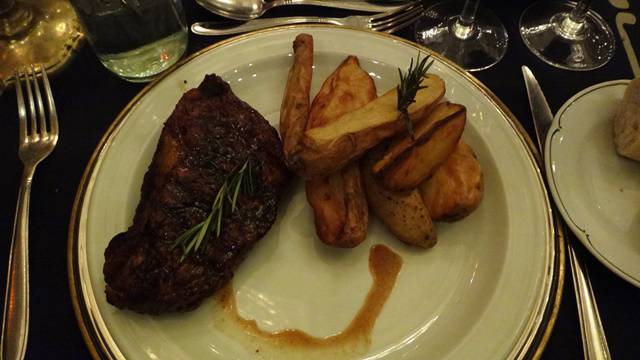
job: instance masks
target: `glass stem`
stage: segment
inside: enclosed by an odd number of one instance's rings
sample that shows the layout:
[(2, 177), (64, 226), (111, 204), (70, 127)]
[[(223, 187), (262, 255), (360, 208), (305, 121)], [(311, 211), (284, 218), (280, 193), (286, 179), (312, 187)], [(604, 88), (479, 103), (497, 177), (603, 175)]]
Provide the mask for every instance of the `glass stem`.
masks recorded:
[(583, 0), (578, 2), (572, 11), (569, 16), (572, 21), (579, 23), (583, 22), (587, 12), (588, 12), (592, 0)]
[(584, 30), (585, 18), (590, 6), (592, 0), (580, 0), (573, 9), (567, 17), (566, 15), (560, 24), (558, 31), (559, 35), (565, 38), (570, 39), (574, 39), (579, 38), (582, 34)]
[(479, 0), (466, 0), (464, 4), (463, 9), (461, 13), (456, 19), (455, 23), (453, 25), (453, 34), (459, 39), (463, 40), (467, 39), (473, 35), (474, 31), (474, 27), (473, 27), (477, 10), (479, 5)]

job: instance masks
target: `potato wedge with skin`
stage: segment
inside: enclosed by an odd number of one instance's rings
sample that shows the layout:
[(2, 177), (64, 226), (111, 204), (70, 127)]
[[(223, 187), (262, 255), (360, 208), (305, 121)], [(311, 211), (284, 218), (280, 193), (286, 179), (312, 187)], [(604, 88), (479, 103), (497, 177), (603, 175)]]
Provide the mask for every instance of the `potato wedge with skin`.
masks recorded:
[(283, 148), (285, 156), (285, 162), (289, 165), (291, 159), (299, 150), (308, 119), (310, 104), (309, 96), (312, 77), (313, 55), (313, 39), (311, 35), (305, 34), (299, 34), (295, 39), (293, 43), (294, 55), (294, 61), (289, 72), (280, 112), (280, 135), (283, 141)]
[(363, 176), (368, 203), (373, 211), (394, 235), (400, 240), (406, 243), (426, 248), (434, 246), (437, 241), (436, 231), (428, 210), (422, 199), (419, 192), (415, 189), (409, 191), (399, 192), (393, 192), (386, 189), (379, 184), (371, 172), (371, 167), (374, 162), (369, 159), (363, 162), (361, 169)]
[(339, 119), (339, 117), (347, 113), (358, 109), (370, 102), (377, 97), (376, 87), (374, 82), (370, 75), (360, 67), (358, 58), (354, 56), (348, 56), (325, 81), (312, 102), (306, 129), (310, 129), (325, 125)]
[(305, 187), (307, 200), (313, 211), (314, 217), (314, 221), (317, 235), (324, 243), (331, 244), (338, 243), (346, 223), (347, 213), (345, 202), (344, 187), (343, 180), (340, 172), (324, 178), (318, 178), (309, 180), (305, 183)]
[(481, 166), (472, 148), (461, 140), (454, 151), (436, 171), (432, 177), (419, 185), (420, 194), (434, 221), (445, 221), (450, 222), (462, 219), (475, 210), (481, 202), (484, 192), (484, 181)]
[[(466, 122), (466, 110), (462, 105), (443, 103), (437, 107), (426, 119), (428, 130), (424, 131), (420, 137), (413, 141), (413, 144), (393, 158), (387, 157), (375, 164), (373, 170), (381, 185), (390, 190), (397, 191), (407, 190), (416, 188), (419, 184), (432, 175), (454, 150), (463, 132)], [(393, 152), (395, 148), (393, 143), (388, 152)], [(406, 139), (399, 139), (402, 144)], [(387, 163), (382, 163), (388, 159)]]
[(358, 164), (351, 164), (342, 170), (327, 177), (308, 180), (306, 184), (306, 192), (308, 201), (314, 211), (314, 220), (318, 237), (327, 245), (345, 248), (351, 248), (360, 244), (366, 237), (368, 226), (368, 207)]
[[(359, 168), (357, 164), (353, 162), (341, 170), (326, 177), (322, 177), (309, 180), (305, 184), (308, 201), (314, 212), (314, 219), (317, 233), (321, 241), (329, 245), (339, 247), (354, 247), (361, 243), (366, 237), (368, 225), (368, 207), (365, 196)], [(365, 105), (376, 97), (375, 85), (368, 73), (361, 69), (357, 57), (349, 56), (325, 81), (312, 104), (307, 127), (321, 126), (337, 119), (342, 115)]]
[[(363, 155), (367, 151), (386, 139), (406, 129), (397, 107), (397, 88), (395, 88), (358, 109), (340, 116), (336, 121), (305, 131), (300, 149), (291, 163), (292, 169), (302, 177), (309, 178), (330, 174), (342, 168), (347, 164)], [(410, 119), (414, 122), (424, 117), (430, 110), (444, 95), (445, 87), (443, 80), (435, 75), (429, 74), (423, 78), (421, 85), (426, 87), (417, 92), (414, 102), (408, 108)]]
[(417, 143), (419, 140), (430, 136), (434, 129), (451, 116), (462, 111), (466, 111), (465, 107), (458, 104), (447, 102), (443, 102), (436, 105), (430, 113), (425, 118), (418, 121), (414, 127), (414, 136), (413, 138), (407, 134), (401, 134), (392, 139), (383, 156), (373, 167), (374, 174), (378, 173), (383, 169), (388, 166), (407, 150)]

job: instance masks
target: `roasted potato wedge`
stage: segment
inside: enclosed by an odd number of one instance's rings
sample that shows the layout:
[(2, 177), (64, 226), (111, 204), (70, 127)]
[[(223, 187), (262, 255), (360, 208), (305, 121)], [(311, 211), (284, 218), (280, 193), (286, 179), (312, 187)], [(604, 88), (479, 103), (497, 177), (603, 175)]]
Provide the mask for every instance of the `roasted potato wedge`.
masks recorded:
[[(365, 196), (359, 166), (354, 162), (339, 171), (326, 177), (311, 179), (306, 182), (306, 192), (308, 201), (313, 210), (316, 229), (319, 238), (328, 245), (339, 247), (354, 247), (361, 243), (366, 237), (368, 225), (368, 207)], [(357, 57), (349, 56), (325, 81), (312, 103), (307, 128), (321, 126), (337, 119), (342, 115), (365, 105), (376, 97), (375, 85), (368, 73), (361, 69)]]
[(328, 124), (337, 120), (343, 115), (347, 113), (358, 109), (370, 102), (377, 97), (376, 87), (374, 82), (370, 75), (360, 67), (358, 58), (354, 56), (348, 56), (325, 81), (315, 97), (312, 103), (306, 128), (307, 130)]
[[(363, 155), (365, 151), (372, 148), (384, 140), (404, 130), (405, 126), (399, 115), (397, 108), (397, 89), (395, 88), (358, 109), (340, 116), (337, 120), (305, 131), (299, 151), (290, 163), (293, 170), (300, 175), (306, 178), (321, 176), (332, 173), (342, 168), (347, 164)], [(409, 106), (408, 110), (410, 118), (414, 122), (424, 117), (430, 110), (444, 95), (445, 87), (443, 80), (435, 75), (429, 74), (423, 78), (421, 85), (425, 87), (417, 92), (414, 103)]]
[(437, 241), (437, 237), (434, 225), (431, 219), (428, 209), (424, 203), (420, 194), (416, 189), (402, 192), (393, 192), (386, 189), (379, 184), (372, 174), (371, 169), (373, 162), (370, 154), (362, 164), (361, 169), (365, 186), (367, 200), (372, 210), (378, 217), (398, 239), (406, 243), (426, 248), (434, 246)]
[(326, 244), (338, 247), (351, 248), (360, 244), (366, 237), (368, 226), (368, 209), (359, 168), (357, 164), (350, 164), (342, 170), (327, 177), (308, 180), (306, 186), (307, 199), (313, 210), (317, 236)]
[(454, 151), (436, 171), (432, 177), (419, 185), (420, 194), (434, 221), (455, 221), (464, 218), (477, 208), (483, 197), (484, 191), (483, 173), (479, 162), (471, 147), (470, 147), (460, 139)]
[(416, 188), (419, 184), (432, 175), (454, 150), (464, 129), (466, 122), (466, 111), (464, 106), (447, 102), (439, 104), (417, 127), (414, 140), (408, 134), (392, 142), (382, 159), (374, 165), (372, 171), (383, 187), (395, 191), (402, 191)]
[(310, 105), (309, 95), (312, 78), (313, 54), (313, 39), (311, 35), (305, 34), (299, 34), (295, 39), (293, 43), (294, 55), (294, 61), (288, 75), (288, 77), (280, 113), (280, 134), (283, 141), (283, 148), (285, 156), (285, 162), (289, 165), (294, 154), (298, 153), (306, 126), (308, 118)]

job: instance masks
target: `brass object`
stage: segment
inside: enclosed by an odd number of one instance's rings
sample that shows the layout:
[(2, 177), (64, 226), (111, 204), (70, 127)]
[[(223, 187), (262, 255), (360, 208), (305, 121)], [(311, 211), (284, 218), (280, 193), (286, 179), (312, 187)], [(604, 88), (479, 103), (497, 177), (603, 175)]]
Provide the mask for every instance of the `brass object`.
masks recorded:
[(0, 93), (5, 82), (5, 86), (14, 81), (13, 74), (16, 68), (23, 67), (33, 63), (43, 64), (48, 74), (54, 74), (67, 64), (81, 44), (84, 37), (83, 29), (69, 1), (61, 0), (0, 0)]

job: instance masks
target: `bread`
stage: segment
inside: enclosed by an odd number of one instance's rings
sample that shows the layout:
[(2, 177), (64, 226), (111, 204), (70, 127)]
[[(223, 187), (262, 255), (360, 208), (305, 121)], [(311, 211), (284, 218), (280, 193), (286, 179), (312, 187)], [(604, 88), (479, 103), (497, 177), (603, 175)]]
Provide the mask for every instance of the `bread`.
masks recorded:
[(614, 118), (614, 140), (616, 145), (616, 149), (619, 154), (635, 160), (640, 161), (640, 78), (637, 78), (630, 82), (626, 90), (622, 101), (618, 108)]

